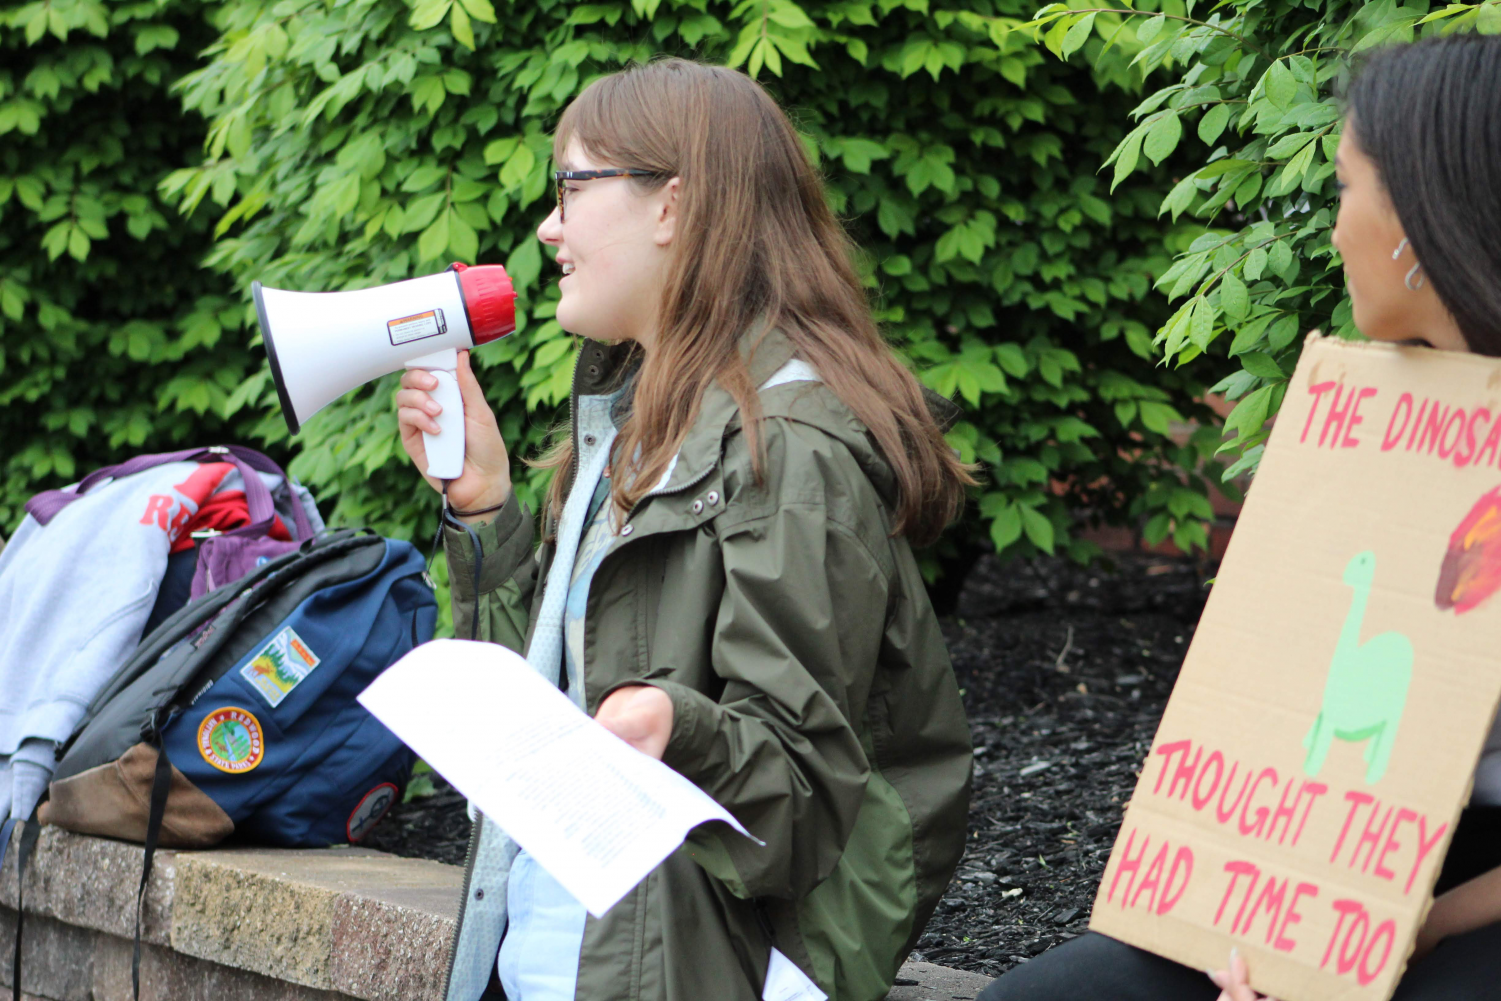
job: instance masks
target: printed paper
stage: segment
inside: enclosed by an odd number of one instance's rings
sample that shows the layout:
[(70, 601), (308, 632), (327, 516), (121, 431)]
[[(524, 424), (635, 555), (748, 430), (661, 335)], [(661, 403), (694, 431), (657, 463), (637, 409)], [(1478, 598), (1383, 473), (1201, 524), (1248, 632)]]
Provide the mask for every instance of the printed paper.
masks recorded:
[(496, 644), (456, 640), (438, 640), (419, 646), (386, 671), (358, 698), (361, 703), (496, 823), (593, 914), (600, 917), (678, 847), (691, 828), (713, 819), (751, 836), (722, 806), (673, 769), (635, 750), (580, 711), (560, 690), (537, 674), (519, 655)]

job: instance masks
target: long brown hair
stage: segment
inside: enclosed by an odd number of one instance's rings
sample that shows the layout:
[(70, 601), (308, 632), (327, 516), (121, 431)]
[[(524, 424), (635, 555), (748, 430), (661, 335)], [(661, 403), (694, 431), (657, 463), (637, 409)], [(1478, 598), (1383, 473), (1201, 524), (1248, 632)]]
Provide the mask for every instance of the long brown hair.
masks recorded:
[[(680, 59), (665, 59), (619, 72), (593, 82), (565, 109), (554, 138), (555, 161), (576, 138), (593, 161), (651, 171), (652, 177), (630, 179), (650, 191), (680, 176), (677, 232), (655, 339), (638, 372), (632, 408), (614, 446), (614, 459), (638, 455), (633, 475), (612, 478), (612, 500), (627, 512), (658, 482), (691, 428), (704, 393), (716, 380), (736, 400), (758, 477), (760, 402), (739, 348), (740, 337), (758, 324), (781, 329), (804, 360), (869, 430), (896, 475), (898, 490), (895, 530), (920, 545), (931, 542), (962, 509), (970, 469), (950, 450), (924, 401), (920, 384), (882, 340), (851, 259), (852, 243), (826, 203), (819, 180), (791, 123), (768, 94), (743, 73)], [(569, 487), (560, 473), (572, 463), (572, 442), (566, 439), (540, 463), (558, 470), (548, 501), (557, 513)]]

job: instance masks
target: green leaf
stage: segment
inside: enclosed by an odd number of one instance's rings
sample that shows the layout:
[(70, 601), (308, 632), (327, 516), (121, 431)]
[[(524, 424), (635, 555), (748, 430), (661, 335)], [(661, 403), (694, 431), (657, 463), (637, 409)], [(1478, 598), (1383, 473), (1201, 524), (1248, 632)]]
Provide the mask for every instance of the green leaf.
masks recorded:
[(67, 246), (68, 252), (72, 257), (81, 262), (88, 257), (91, 245), (90, 239), (80, 226), (74, 225), (69, 232)]
[(1222, 103), (1213, 106), (1201, 118), (1197, 130), (1199, 138), (1206, 144), (1212, 146), (1223, 132), (1229, 120), (1230, 114), (1230, 106)]
[(1273, 316), (1268, 314), (1242, 326), (1236, 333), (1231, 346), (1228, 351), (1228, 355), (1234, 357), (1258, 345), (1262, 339)]
[(1026, 377), (1031, 368), (1030, 364), (1024, 351), (1019, 345), (1012, 343), (1002, 343), (994, 347), (993, 354), (998, 365), (1009, 375), (1015, 378), (1022, 378)]
[(450, 29), (456, 41), (472, 51), (477, 47), (470, 18), (464, 4), (460, 2), (452, 5), (450, 16)]
[(1142, 145), (1142, 150), (1154, 164), (1159, 164), (1171, 154), (1178, 144), (1182, 135), (1182, 125), (1178, 112), (1169, 110), (1154, 121)]
[(452, 212), (449, 220), (448, 247), (455, 259), (464, 263), (477, 263), (478, 253), (478, 237), (473, 227), (463, 220), (458, 212)]
[(1158, 212), (1159, 216), (1165, 212), (1171, 211), (1174, 221), (1183, 212), (1189, 208), (1199, 190), (1196, 183), (1194, 175), (1189, 175), (1178, 182), (1163, 201)]
[(1247, 280), (1255, 281), (1260, 279), (1268, 262), (1268, 255), (1265, 249), (1257, 247), (1250, 252), (1243, 267), (1243, 274)]
[(440, 23), (447, 16), (454, 0), (420, 0), (415, 6), (408, 22), (413, 29), (423, 31), (430, 29)]
[(1112, 192), (1135, 168), (1138, 163), (1145, 135), (1143, 128), (1138, 128), (1130, 133), (1116, 152), (1115, 166), (1111, 188)]
[(1301, 132), (1285, 136), (1269, 147), (1266, 154), (1269, 159), (1286, 159), (1302, 149), (1317, 138), (1317, 133)]
[(164, 24), (149, 24), (137, 28), (135, 36), (135, 50), (137, 55), (144, 55), (156, 49), (171, 49), (176, 47), (180, 36), (175, 28)]
[(1053, 554), (1054, 542), (1054, 529), (1050, 520), (1035, 508), (1023, 507), (1020, 510), (1024, 531), (1029, 541), (1039, 549), (1049, 554)]
[(856, 137), (840, 140), (840, 155), (845, 167), (855, 173), (868, 174), (873, 161), (891, 157), (891, 152), (885, 145)]
[(1290, 345), (1297, 336), (1300, 328), (1298, 317), (1294, 315), (1289, 315), (1278, 320), (1271, 328), (1268, 333), (1268, 342), (1273, 351), (1280, 351)]
[(1293, 261), (1293, 255), (1287, 240), (1279, 240), (1268, 247), (1268, 262), (1274, 274), (1281, 274), (1287, 270)]
[(1227, 317), (1236, 320), (1242, 320), (1248, 315), (1250, 303), (1247, 287), (1233, 272), (1227, 272), (1220, 281), (1220, 307)]
[(434, 261), (441, 257), (449, 245), (451, 213), (445, 211), (420, 235), (417, 246), (419, 259), (423, 261)]
[(1266, 421), (1272, 386), (1265, 386), (1242, 398), (1225, 421), (1223, 429), (1227, 438), (1234, 431), (1242, 440), (1258, 432)]
[(407, 192), (420, 192), (446, 179), (449, 172), (448, 167), (430, 164), (416, 168), (401, 185), (400, 190)]
[(490, 24), (497, 24), (497, 16), (491, 0), (458, 0), (468, 15), (475, 20)]
[(446, 97), (446, 91), (440, 78), (436, 76), (425, 76), (415, 80), (410, 92), (410, 98), (414, 110), (421, 110), (425, 108), (429, 115), (434, 114), (443, 103)]
[(1189, 341), (1202, 351), (1207, 350), (1214, 336), (1214, 325), (1218, 318), (1219, 310), (1201, 296), (1195, 303), (1190, 322)]
[(1296, 94), (1297, 82), (1285, 62), (1279, 60), (1272, 63), (1262, 78), (1262, 85), (1268, 100), (1279, 109), (1286, 110), (1291, 104)]
[(1475, 8), (1473, 4), (1461, 3), (1451, 3), (1442, 9), (1430, 13), (1418, 20), (1415, 24), (1420, 25), (1450, 17), (1456, 14), (1467, 12)]
[(1066, 32), (1061, 43), (1060, 55), (1064, 60), (1082, 47), (1091, 35), (1096, 17), (1096, 13), (1089, 13), (1076, 21)]
[(521, 136), (512, 136), (495, 140), (486, 145), (483, 152), (483, 159), (486, 165), (493, 165), (505, 161), (514, 153), (521, 142)]
[(1265, 353), (1251, 351), (1240, 356), (1241, 363), (1246, 371), (1259, 378), (1277, 380), (1286, 378), (1286, 375), (1271, 356)]
[(1166, 19), (1165, 15), (1160, 14), (1149, 19), (1136, 29), (1137, 41), (1143, 46), (1151, 44), (1166, 26)]
[(772, 0), (766, 14), (768, 19), (784, 27), (793, 28), (814, 28), (814, 23), (803, 10), (790, 0)]
[(528, 145), (522, 143), (516, 147), (502, 168), (499, 174), (499, 181), (505, 188), (514, 190), (522, 186), (531, 175), (536, 164), (536, 157)]
[(990, 535), (997, 553), (1003, 552), (1006, 548), (1020, 539), (1023, 533), (1022, 515), (1018, 507), (1013, 502), (1000, 509), (990, 522)]
[(1152, 431), (1162, 435), (1169, 435), (1173, 423), (1183, 423), (1183, 417), (1177, 410), (1168, 404), (1155, 401), (1146, 400), (1138, 402), (1139, 414), (1142, 425)]
[(1277, 193), (1289, 191), (1294, 187), (1306, 172), (1311, 163), (1317, 147), (1316, 143), (1308, 142), (1299, 152), (1290, 159), (1283, 169), (1283, 178)]
[(535, 238), (523, 238), (519, 246), (512, 252), (505, 265), (507, 271), (518, 291), (529, 290), (536, 284), (541, 272), (541, 243)]

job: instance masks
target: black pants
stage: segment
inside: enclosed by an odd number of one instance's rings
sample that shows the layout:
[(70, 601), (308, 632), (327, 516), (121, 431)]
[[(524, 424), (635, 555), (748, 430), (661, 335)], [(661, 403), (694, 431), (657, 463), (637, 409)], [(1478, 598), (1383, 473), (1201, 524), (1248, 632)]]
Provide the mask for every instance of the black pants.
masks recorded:
[[(1200, 1001), (1214, 1001), (1219, 992), (1204, 973), (1092, 931), (1063, 944), (1006, 973), (982, 991), (976, 1001)], [(1392, 1001), (1482, 1001), (1501, 998), (1501, 926), (1500, 922), (1442, 941), (1431, 954), (1406, 971)], [(1466, 810), (1456, 831), (1435, 891), (1441, 893), (1501, 864), (1501, 808), (1485, 807)]]

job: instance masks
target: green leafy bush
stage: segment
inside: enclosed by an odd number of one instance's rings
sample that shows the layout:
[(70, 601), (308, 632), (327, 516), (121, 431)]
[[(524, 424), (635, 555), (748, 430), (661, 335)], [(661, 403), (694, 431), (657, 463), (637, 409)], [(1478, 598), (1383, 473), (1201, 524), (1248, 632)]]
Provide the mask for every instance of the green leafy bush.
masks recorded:
[(1224, 423), (1228, 439), (1219, 450), (1240, 452), (1227, 475), (1254, 470), (1269, 432), (1264, 423), (1279, 409), (1306, 332), (1315, 328), (1357, 338), (1337, 255), (1329, 242), (1337, 204), (1333, 162), (1342, 124), (1337, 89), (1348, 76), (1352, 55), (1381, 44), (1413, 40), (1421, 34), (1462, 30), (1501, 33), (1501, 2), (1452, 3), (1436, 10), (1421, 0), (1400, 5), (1391, 0), (1227, 0), (1195, 18), (1192, 5), (1161, 14), (1080, 3), (1043, 7), (1033, 24), (1047, 29), (1041, 39), (1059, 56), (1068, 58), (1083, 38), (1120, 29), (1140, 49), (1132, 62), (1168, 81), (1132, 111), (1138, 123), (1105, 160), (1116, 184), (1178, 150), (1188, 135), (1198, 140), (1197, 169), (1185, 171), (1161, 204), (1162, 213), (1202, 220), (1207, 228), (1156, 282), (1180, 306), (1156, 332), (1155, 343), (1176, 367), (1206, 356), (1195, 368), (1222, 376), (1214, 388), (1238, 403)]
[(214, 39), (202, 5), (181, 0), (130, 4), (77, 0), (0, 5), (0, 463), (0, 532), (14, 526), (26, 496), (131, 453), (169, 448), (244, 432), (225, 419), (225, 403), (246, 374), (262, 365), (242, 329), (245, 309), (226, 278), (197, 269), (211, 241), (206, 213), (186, 218), (156, 194), (156, 185), (170, 170), (198, 161), (205, 130), (201, 118), (186, 115), (167, 87), (196, 64), (195, 51)]
[[(1150, 516), (1152, 534), (1202, 544), (1208, 506), (1196, 472), (1206, 447), (1204, 436), (1181, 448), (1169, 438), (1170, 427), (1192, 413), (1199, 388), (1190, 375), (1151, 367), (1150, 329), (1167, 314), (1147, 299), (1151, 280), (1169, 265), (1155, 209), (1166, 186), (1157, 172), (1108, 196), (1094, 168), (1126, 131), (1119, 123), (1131, 101), (1124, 53), (1089, 73), (1046, 61), (1015, 28), (1020, 6), (981, 0), (959, 9), (930, 9), (926, 0), (846, 0), (796, 5), (786, 0), (635, 0), (582, 4), (541, 1), (495, 11), (488, 0), (368, 0), (332, 5), (291, 1), (226, 6), (208, 64), (181, 85), (187, 104), (210, 120), (207, 159), (175, 173), (163, 188), (190, 209), (216, 203), (222, 236), (208, 260), (243, 288), (253, 277), (281, 287), (345, 290), (431, 272), (451, 259), (504, 261), (524, 294), (519, 335), (475, 354), (508, 439), (523, 454), (539, 447), (566, 395), (576, 347), (555, 321), (552, 270), (532, 232), (550, 200), (548, 130), (565, 103), (595, 76), (665, 51), (727, 62), (760, 76), (790, 109), (827, 174), (830, 197), (851, 223), (887, 329), (931, 386), (962, 399), (970, 413), (951, 441), (991, 470), (973, 526), (1010, 554), (1059, 549), (1087, 557), (1071, 512), (1115, 521)], [(431, 502), (398, 455), (388, 382), (338, 403), (310, 423), (295, 472), (339, 501), (336, 516), (411, 534)], [(262, 371), (225, 408), (255, 407), (266, 414), (256, 433), (275, 442), (284, 434)], [(518, 488), (533, 500), (542, 486), (535, 477)]]
[[(494, 10), (488, 0), (382, 0), (116, 4), (59, 0), (0, 6), (0, 260), (0, 380), (7, 444), (0, 514), (12, 521), (24, 496), (127, 452), (239, 435), (288, 456), (335, 518), (410, 538), (430, 522), (435, 500), (399, 455), (389, 380), (338, 401), (288, 441), (245, 303), (250, 279), (294, 289), (345, 290), (432, 272), (453, 259), (505, 262), (523, 290), (518, 335), (475, 353), (490, 398), (517, 453), (533, 453), (561, 414), (576, 346), (557, 325), (551, 265), (532, 233), (550, 201), (548, 131), (565, 103), (595, 76), (665, 52), (730, 63), (758, 75), (792, 112), (863, 250), (863, 266), (888, 332), (930, 385), (961, 400), (969, 412), (950, 440), (989, 469), (971, 518), (946, 544), (949, 557), (975, 553), (982, 537), (1009, 555), (1045, 550), (1090, 555), (1075, 532), (1080, 521), (1145, 522), (1149, 538), (1201, 545), (1208, 506), (1199, 472), (1215, 436), (1202, 432), (1181, 446), (1170, 435), (1184, 418), (1205, 418), (1193, 370), (1154, 368), (1150, 332), (1169, 316), (1149, 287), (1170, 265), (1172, 249), (1203, 227), (1170, 227), (1156, 218), (1171, 163), (1140, 170), (1111, 195), (1096, 167), (1122, 140), (1140, 76), (1126, 65), (1137, 49), (1086, 39), (1090, 70), (1047, 60), (1016, 27), (1030, 10), (1017, 0), (929, 6), (927, 0), (530, 2)], [(535, 475), (517, 487), (532, 502), (543, 486)], [(56, 64), (56, 87), (32, 68)], [(188, 215), (164, 212), (157, 192)]]

